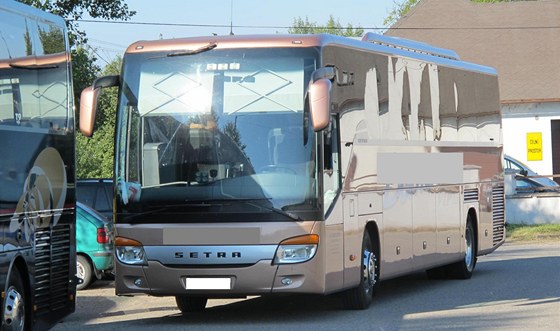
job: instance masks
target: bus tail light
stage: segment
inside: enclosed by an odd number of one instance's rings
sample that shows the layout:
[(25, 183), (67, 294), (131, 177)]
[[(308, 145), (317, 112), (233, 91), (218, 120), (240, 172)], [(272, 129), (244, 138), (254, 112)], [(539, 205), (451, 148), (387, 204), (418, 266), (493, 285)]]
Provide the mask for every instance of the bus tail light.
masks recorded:
[(121, 237), (117, 237), (115, 240), (115, 250), (117, 259), (122, 263), (126, 264), (141, 265), (147, 265), (146, 255), (142, 244), (138, 241), (132, 239)]
[(306, 235), (290, 238), (280, 242), (276, 252), (273, 264), (288, 264), (305, 262), (313, 258), (316, 253), (319, 242), (319, 236), (315, 234)]

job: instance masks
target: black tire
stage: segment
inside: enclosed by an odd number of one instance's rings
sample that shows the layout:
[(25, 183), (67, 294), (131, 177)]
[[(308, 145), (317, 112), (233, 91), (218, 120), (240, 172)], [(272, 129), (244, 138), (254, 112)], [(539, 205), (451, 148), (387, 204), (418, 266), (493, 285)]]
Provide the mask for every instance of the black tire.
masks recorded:
[(463, 260), (455, 263), (427, 270), (426, 271), (428, 278), (433, 279), (453, 278), (456, 279), (468, 279), (472, 277), (477, 260), (477, 246), (476, 235), (471, 217), (469, 215), (467, 221), (464, 238), (466, 247), (466, 253)]
[(360, 282), (357, 287), (350, 289), (343, 293), (344, 297), (344, 306), (346, 309), (357, 310), (367, 309), (373, 300), (373, 297), (379, 281), (379, 253), (375, 247), (367, 231), (364, 234), (362, 245), (360, 275)]
[(473, 222), (470, 216), (468, 216), (465, 231), (465, 235), (464, 237), (466, 248), (465, 256), (463, 260), (457, 263), (453, 264), (448, 267), (448, 272), (450, 277), (458, 279), (467, 279), (471, 278), (475, 268), (477, 260), (477, 247), (476, 234), (474, 228)]
[(14, 266), (10, 276), (2, 307), (2, 331), (11, 330), (30, 330), (30, 322), (29, 324), (31, 313), (28, 306), (26, 294), (22, 278), (18, 269)]
[(430, 279), (443, 279), (448, 277), (447, 273), (446, 266), (442, 267), (439, 267), (426, 270), (427, 277)]
[(204, 310), (206, 306), (208, 298), (204, 297), (182, 296), (175, 296), (178, 309), (184, 314), (194, 312), (200, 312)]
[(83, 280), (81, 283), (76, 286), (77, 290), (83, 290), (90, 286), (94, 279), (93, 274), (93, 267), (88, 259), (82, 255), (78, 255), (77, 258), (76, 265), (77, 277)]

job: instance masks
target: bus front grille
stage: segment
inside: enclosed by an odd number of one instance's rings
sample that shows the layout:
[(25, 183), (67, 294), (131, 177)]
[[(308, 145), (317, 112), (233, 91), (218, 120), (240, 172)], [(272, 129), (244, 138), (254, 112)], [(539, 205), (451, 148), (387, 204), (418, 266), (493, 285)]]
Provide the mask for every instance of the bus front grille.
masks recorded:
[(493, 224), (493, 245), (496, 246), (501, 242), (504, 237), (505, 233), (505, 209), (504, 188), (503, 186), (493, 187), (492, 196)]
[(35, 311), (38, 315), (65, 308), (69, 306), (69, 275), (71, 256), (71, 251), (70, 246), (71, 240), (70, 225), (66, 224), (35, 231), (35, 237)]

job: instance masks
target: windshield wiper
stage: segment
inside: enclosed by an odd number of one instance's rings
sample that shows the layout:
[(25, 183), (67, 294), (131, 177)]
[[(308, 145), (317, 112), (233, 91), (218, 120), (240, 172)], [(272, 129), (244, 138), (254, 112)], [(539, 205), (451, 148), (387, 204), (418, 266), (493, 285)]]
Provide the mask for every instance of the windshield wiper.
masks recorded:
[(167, 54), (168, 57), (183, 56), (193, 55), (208, 51), (213, 49), (217, 47), (217, 43), (213, 42), (209, 43), (209, 44), (193, 50), (181, 51), (174, 52), (170, 53)]
[[(295, 221), (304, 221), (298, 215), (288, 212), (276, 207), (263, 205), (258, 203), (255, 203), (251, 205), (253, 205), (273, 212), (291, 219)], [(268, 199), (246, 199), (246, 201), (245, 202), (250, 204), (250, 200), (251, 201), (270, 200)], [(240, 201), (238, 200), (233, 200), (236, 201)]]
[(14, 63), (10, 63), (9, 66), (12, 68), (16, 69), (35, 70), (55, 69), (59, 68), (59, 66), (54, 64), (34, 64), (26, 65)]

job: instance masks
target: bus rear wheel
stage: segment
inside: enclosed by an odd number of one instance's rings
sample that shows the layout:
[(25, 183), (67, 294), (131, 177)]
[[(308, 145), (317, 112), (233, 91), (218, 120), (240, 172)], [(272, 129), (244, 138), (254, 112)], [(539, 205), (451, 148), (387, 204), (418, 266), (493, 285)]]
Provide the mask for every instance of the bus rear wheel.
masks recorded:
[(468, 216), (464, 234), (465, 246), (465, 256), (461, 261), (440, 267), (433, 268), (426, 271), (428, 278), (433, 279), (451, 278), (456, 279), (468, 279), (472, 277), (477, 260), (477, 248), (476, 233), (473, 220), (470, 216)]
[(474, 227), (473, 222), (470, 215), (467, 220), (464, 237), (465, 243), (465, 256), (463, 260), (449, 266), (449, 273), (451, 277), (459, 279), (468, 279), (472, 277), (477, 260), (477, 248), (476, 235)]
[(373, 300), (374, 292), (379, 280), (379, 260), (378, 253), (370, 237), (369, 233), (365, 230), (362, 245), (362, 250), (360, 270), (360, 282), (357, 287), (347, 290), (344, 294), (344, 305), (346, 309), (357, 310), (367, 309)]
[(204, 310), (207, 303), (208, 298), (204, 297), (182, 296), (176, 296), (176, 303), (178, 308), (183, 314), (193, 312), (200, 312)]
[(29, 314), (26, 309), (26, 299), (24, 287), (21, 275), (17, 268), (14, 267), (10, 276), (5, 296), (3, 301), (2, 314), (2, 330), (25, 330), (29, 329), (29, 325), (27, 323)]

